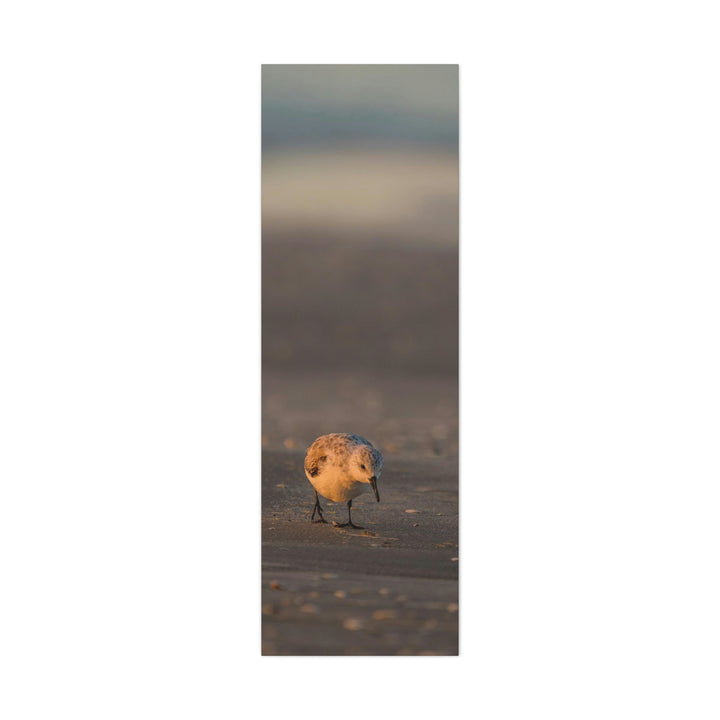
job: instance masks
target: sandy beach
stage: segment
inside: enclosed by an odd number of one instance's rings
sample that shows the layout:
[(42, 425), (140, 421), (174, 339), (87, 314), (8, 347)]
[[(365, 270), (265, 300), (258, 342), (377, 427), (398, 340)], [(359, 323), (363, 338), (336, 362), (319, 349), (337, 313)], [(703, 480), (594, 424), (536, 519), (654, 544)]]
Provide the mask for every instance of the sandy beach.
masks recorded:
[[(457, 365), (457, 253), (454, 247), (425, 247), (373, 242), (369, 237), (346, 242), (342, 238), (308, 239), (297, 235), (263, 238), (262, 499), (262, 653), (268, 655), (454, 655), (458, 653), (458, 388)], [(342, 529), (309, 522), (315, 495), (302, 467), (306, 450), (318, 436), (331, 432), (353, 432), (367, 438), (383, 453), (385, 464), (379, 483), (380, 503), (369, 492), (353, 501), (353, 520), (365, 530)], [(321, 500), (326, 520), (346, 521), (347, 506)]]
[[(457, 459), (430, 457), (416, 459), (387, 456), (379, 487), (382, 502), (377, 503), (371, 494), (362, 495), (353, 504), (353, 520), (365, 529), (359, 530), (310, 523), (310, 514), (315, 497), (302, 469), (304, 451), (265, 450), (262, 459), (262, 651), (264, 655), (456, 655), (458, 651), (458, 516)], [(326, 520), (344, 522), (347, 512), (346, 505), (323, 502)]]

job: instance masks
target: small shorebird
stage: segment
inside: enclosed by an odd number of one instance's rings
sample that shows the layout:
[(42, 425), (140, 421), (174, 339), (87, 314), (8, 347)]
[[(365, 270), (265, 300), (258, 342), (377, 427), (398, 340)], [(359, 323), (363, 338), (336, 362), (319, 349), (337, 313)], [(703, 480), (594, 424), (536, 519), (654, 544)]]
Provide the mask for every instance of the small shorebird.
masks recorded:
[[(348, 522), (336, 526), (363, 529), (352, 523), (351, 515), (352, 499), (371, 487), (378, 502), (380, 501), (377, 485), (377, 480), (383, 467), (383, 456), (367, 440), (355, 434), (335, 433), (318, 437), (307, 451), (304, 465), (306, 476), (315, 489), (315, 503), (310, 521), (317, 523), (325, 523), (317, 493), (334, 502), (348, 501)], [(318, 514), (318, 520), (313, 520), (316, 510)]]

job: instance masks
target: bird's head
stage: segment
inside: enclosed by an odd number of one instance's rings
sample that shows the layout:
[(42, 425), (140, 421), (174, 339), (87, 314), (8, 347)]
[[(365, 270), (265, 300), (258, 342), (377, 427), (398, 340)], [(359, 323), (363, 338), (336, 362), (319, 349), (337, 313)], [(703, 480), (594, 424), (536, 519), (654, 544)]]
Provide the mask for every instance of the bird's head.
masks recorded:
[(364, 445), (357, 448), (352, 458), (353, 474), (355, 480), (361, 482), (370, 484), (378, 503), (380, 500), (377, 484), (383, 465), (383, 459), (381, 453), (373, 447)]

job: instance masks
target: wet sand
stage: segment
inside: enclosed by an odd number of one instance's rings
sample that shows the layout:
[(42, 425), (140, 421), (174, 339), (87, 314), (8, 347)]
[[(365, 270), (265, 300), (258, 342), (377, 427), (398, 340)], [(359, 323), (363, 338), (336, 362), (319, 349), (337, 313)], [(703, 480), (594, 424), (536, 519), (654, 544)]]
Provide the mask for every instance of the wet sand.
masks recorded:
[[(262, 652), (266, 655), (454, 655), (458, 653), (458, 509), (457, 244), (417, 245), (407, 239), (344, 233), (323, 236), (307, 229), (285, 236), (263, 235), (262, 508)], [(331, 432), (353, 432), (369, 439), (383, 454), (386, 462), (379, 482), (380, 504), (368, 493), (353, 501), (353, 521), (366, 530), (343, 529), (309, 522), (315, 494), (303, 471), (304, 451), (319, 435)], [(347, 506), (321, 500), (327, 520), (346, 521)]]
[[(268, 655), (458, 655), (458, 503), (456, 458), (420, 458), (387, 456), (379, 486), (381, 502), (377, 503), (371, 494), (362, 495), (353, 502), (353, 521), (365, 530), (341, 528), (309, 522), (315, 496), (302, 470), (304, 451), (264, 450), (262, 472), (262, 653)], [(326, 521), (346, 521), (347, 505), (321, 501)]]
[(458, 253), (456, 244), (449, 246), (409, 248), (406, 241), (385, 236), (380, 240), (350, 233), (328, 236), (318, 232), (298, 231), (290, 237), (262, 237), (262, 339), (263, 369), (297, 370), (302, 367), (312, 372), (322, 369), (343, 370), (364, 368), (373, 372), (391, 369), (404, 373), (432, 373), (457, 379), (458, 353)]

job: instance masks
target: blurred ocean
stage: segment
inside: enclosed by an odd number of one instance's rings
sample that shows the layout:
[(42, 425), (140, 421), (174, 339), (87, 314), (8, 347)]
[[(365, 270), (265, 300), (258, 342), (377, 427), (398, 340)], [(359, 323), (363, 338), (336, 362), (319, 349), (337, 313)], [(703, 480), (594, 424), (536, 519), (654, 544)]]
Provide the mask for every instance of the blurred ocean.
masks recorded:
[(425, 151), (433, 147), (457, 154), (458, 142), (458, 65), (264, 65), (262, 82), (263, 136), (263, 155), (289, 148), (327, 148), (372, 147), (389, 149), (413, 146)]

